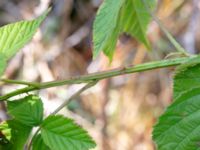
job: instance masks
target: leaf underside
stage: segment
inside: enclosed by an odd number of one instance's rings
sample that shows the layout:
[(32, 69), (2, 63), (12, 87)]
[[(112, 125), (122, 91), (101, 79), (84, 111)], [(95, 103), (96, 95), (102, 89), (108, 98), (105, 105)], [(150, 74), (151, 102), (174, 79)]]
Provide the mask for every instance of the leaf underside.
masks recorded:
[[(96, 19), (95, 19), (93, 28), (93, 36), (94, 50), (93, 54), (94, 58), (102, 51), (108, 56), (111, 61), (113, 56), (114, 51), (117, 41), (118, 38), (121, 33), (126, 33), (134, 37), (139, 41), (145, 44), (148, 49), (150, 46), (148, 41), (146, 37), (146, 30), (151, 18), (150, 14), (147, 12), (146, 8), (143, 3), (142, 0), (105, 0), (99, 9), (97, 13)], [(145, 2), (149, 5), (151, 9), (155, 8), (156, 0), (149, 0)]]

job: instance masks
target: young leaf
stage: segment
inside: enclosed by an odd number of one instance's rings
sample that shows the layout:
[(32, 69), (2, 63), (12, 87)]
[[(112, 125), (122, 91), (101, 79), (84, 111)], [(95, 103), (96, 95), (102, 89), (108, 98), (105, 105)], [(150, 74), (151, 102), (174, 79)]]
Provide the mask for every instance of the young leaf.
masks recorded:
[(8, 110), (8, 114), (12, 116), (15, 120), (17, 120), (22, 123), (28, 126), (35, 126), (40, 125), (43, 119), (43, 104), (41, 100), (38, 96), (32, 95), (30, 95), (18, 100), (13, 101), (9, 101), (7, 102), (8, 106), (7, 105)]
[[(142, 0), (105, 0), (99, 9), (96, 18), (94, 22), (93, 32), (94, 52), (93, 51), (94, 58), (103, 50), (104, 53), (112, 60), (113, 55), (114, 51), (117, 41), (119, 35), (124, 32), (134, 37), (141, 42), (145, 44), (147, 48), (150, 48), (149, 43), (146, 37), (146, 33), (147, 27), (150, 21), (151, 17), (146, 8), (143, 4)], [(151, 7), (152, 10), (155, 6), (156, 2), (156, 0), (150, 0), (146, 1), (147, 5)]]
[(23, 47), (33, 36), (39, 26), (46, 16), (48, 14), (49, 10), (47, 10), (40, 16), (34, 20), (30, 21), (21, 21), (19, 22), (6, 25), (0, 28), (0, 58), (3, 58), (1, 59), (0, 60), (0, 68), (1, 66), (0, 73), (0, 77), (5, 67), (5, 62), (11, 58), (11, 57), (17, 53), (19, 49)]
[[(10, 142), (2, 144), (1, 145), (0, 147), (4, 150), (23, 150), (25, 147), (25, 145), (32, 129), (32, 128), (25, 125), (15, 120), (9, 120), (5, 123), (4, 124), (4, 129), (1, 128), (0, 132), (5, 133), (5, 130), (10, 131), (5, 134), (5, 135), (7, 139)], [(0, 126), (2, 127), (2, 123)]]
[(44, 142), (41, 136), (41, 134), (38, 134), (33, 141), (32, 150), (50, 150), (50, 149)]
[[(199, 57), (197, 57), (185, 64), (184, 64), (178, 68), (174, 79), (175, 85), (174, 89), (175, 97), (175, 101), (171, 104), (160, 118), (157, 124), (154, 128), (153, 134), (153, 138), (156, 142), (157, 146), (159, 150), (195, 150), (199, 149), (200, 133), (200, 125), (199, 127), (200, 121), (200, 83), (198, 79), (200, 76), (200, 61)], [(182, 86), (182, 91), (181, 89)]]
[(73, 150), (87, 150), (96, 146), (95, 142), (94, 142), (85, 130), (78, 125), (74, 123), (74, 121), (68, 118), (58, 115), (52, 115), (45, 119), (41, 126), (41, 132), (42, 138), (46, 144), (47, 145), (52, 149), (55, 150), (62, 150), (66, 149)]

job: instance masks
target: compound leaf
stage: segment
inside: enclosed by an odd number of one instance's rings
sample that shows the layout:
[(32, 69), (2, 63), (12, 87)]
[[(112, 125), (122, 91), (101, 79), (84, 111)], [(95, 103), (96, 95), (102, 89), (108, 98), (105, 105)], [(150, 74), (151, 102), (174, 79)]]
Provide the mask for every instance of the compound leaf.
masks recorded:
[(42, 139), (44, 140), (45, 144), (49, 146), (51, 149), (56, 150), (62, 150), (66, 149), (73, 150), (87, 150), (91, 148), (93, 148), (97, 145), (95, 143), (85, 130), (78, 125), (72, 120), (59, 115), (52, 115), (45, 119), (43, 123), (42, 122), (41, 131)]

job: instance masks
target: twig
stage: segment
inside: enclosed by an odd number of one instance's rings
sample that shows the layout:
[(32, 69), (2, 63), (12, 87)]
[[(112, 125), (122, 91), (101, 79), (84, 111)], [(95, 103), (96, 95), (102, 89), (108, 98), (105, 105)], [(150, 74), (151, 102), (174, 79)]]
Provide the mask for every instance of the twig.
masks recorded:
[(14, 84), (25, 85), (34, 87), (39, 88), (40, 87), (40, 83), (30, 82), (22, 81), (18, 80), (14, 80), (6, 79), (2, 78), (0, 81), (6, 83), (10, 84)]
[(161, 68), (164, 68), (172, 66), (176, 66), (181, 64), (187, 61), (192, 58), (197, 57), (196, 55), (194, 56), (187, 57), (172, 59), (164, 60), (146, 63), (138, 65), (126, 67), (123, 67), (107, 71), (99, 72), (81, 76), (75, 77), (70, 78), (65, 80), (55, 81), (40, 83), (36, 84), (39, 86), (37, 87), (31, 86), (19, 89), (2, 96), (0, 96), (0, 101), (3, 101), (20, 94), (26, 93), (37, 90), (50, 88), (53, 87), (65, 85), (70, 84), (91, 83), (90, 82), (98, 80), (98, 81), (104, 79), (113, 77), (121, 75), (128, 74), (150, 70)]
[(167, 29), (162, 23), (151, 11), (151, 10), (148, 5), (146, 1), (145, 3), (145, 0), (142, 0), (143, 3), (146, 8), (146, 9), (148, 12), (152, 17), (154, 21), (158, 24), (160, 28), (164, 33), (168, 39), (174, 46), (176, 49), (176, 50), (180, 52), (186, 56), (190, 56), (189, 55), (187, 52), (175, 39)]
[(56, 114), (68, 104), (74, 99), (78, 96), (83, 92), (96, 84), (98, 81), (94, 81), (90, 83), (89, 83), (82, 88), (71, 96), (71, 97), (62, 103), (55, 111), (51, 113), (51, 115), (55, 115)]

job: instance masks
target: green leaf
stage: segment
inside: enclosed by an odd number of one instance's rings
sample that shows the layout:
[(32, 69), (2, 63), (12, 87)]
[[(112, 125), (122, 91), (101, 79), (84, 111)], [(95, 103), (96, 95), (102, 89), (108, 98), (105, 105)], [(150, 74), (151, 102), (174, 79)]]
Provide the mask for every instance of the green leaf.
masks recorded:
[(8, 145), (11, 138), (11, 128), (10, 130), (9, 126), (7, 122), (2, 122), (0, 125), (0, 145), (4, 145), (2, 146)]
[(44, 142), (41, 136), (41, 134), (38, 134), (33, 141), (32, 150), (50, 150), (50, 149)]
[(197, 57), (182, 65), (177, 69), (176, 74), (174, 78), (174, 90), (175, 96), (174, 94), (175, 99), (173, 103), (171, 104), (160, 118), (153, 131), (153, 138), (155, 141), (159, 150), (200, 150), (200, 83), (198, 78), (200, 78), (200, 57)]
[[(102, 49), (103, 51), (105, 47), (111, 45), (111, 50), (115, 48), (114, 47), (116, 44), (118, 34), (117, 26), (119, 15), (120, 10), (125, 1), (126, 0), (105, 0), (98, 10), (96, 18), (94, 22), (93, 33), (94, 50), (93, 54), (95, 58), (98, 54), (99, 54)], [(111, 35), (115, 32), (117, 32), (113, 35)], [(114, 41), (111, 41), (112, 40)]]
[(45, 18), (49, 11), (50, 10), (46, 10), (42, 15), (35, 19), (31, 21), (22, 21), (6, 25), (0, 28), (0, 59), (0, 67), (1, 67), (0, 71), (0, 75), (2, 75), (2, 73), (5, 67), (5, 62), (9, 60), (11, 57), (17, 53), (19, 49), (23, 47), (26, 43), (30, 41), (37, 29), (41, 23)]
[(8, 110), (8, 114), (12, 116), (15, 120), (17, 120), (22, 123), (28, 126), (35, 126), (40, 125), (43, 119), (43, 104), (41, 100), (38, 96), (32, 95), (30, 95), (18, 100), (13, 101), (9, 101), (7, 102), (8, 106), (7, 105)]
[(62, 150), (66, 149), (73, 150), (87, 150), (96, 146), (95, 142), (94, 142), (85, 130), (78, 125), (74, 123), (74, 121), (59, 115), (53, 116), (54, 115), (50, 116), (46, 119), (44, 121), (42, 124), (41, 129), (41, 134), (44, 141), (51, 149), (56, 150)]
[[(2, 133), (6, 133), (3, 131), (7, 130), (7, 133), (4, 135), (7, 137), (8, 143), (1, 144), (1, 148), (4, 150), (23, 150), (25, 147), (25, 145), (29, 136), (31, 132), (32, 128), (25, 125), (15, 120), (8, 120), (7, 122), (2, 125), (0, 125), (1, 126), (1, 130), (0, 130)], [(4, 126), (3, 130), (2, 127), (2, 126)]]
[(7, 62), (6, 57), (2, 54), (0, 52), (0, 75), (1, 77), (5, 69)]
[[(96, 18), (94, 22), (93, 32), (94, 52), (93, 51), (94, 58), (103, 50), (104, 53), (112, 60), (113, 55), (114, 51), (117, 41), (118, 38), (121, 33), (125, 33), (129, 34), (134, 37), (141, 42), (145, 44), (147, 48), (150, 48), (149, 43), (146, 37), (146, 31), (151, 18), (151, 17), (146, 8), (143, 4), (142, 0), (105, 0), (99, 9)], [(147, 3), (147, 5), (151, 7), (151, 9), (155, 8), (156, 0), (149, 0), (145, 2)]]
[[(121, 17), (120, 23), (123, 25), (123, 32), (129, 33), (131, 35), (141, 42), (145, 44), (148, 49), (150, 46), (148, 41), (146, 35), (147, 28), (151, 18), (151, 16), (146, 9), (145, 5), (143, 4), (143, 0), (127, 0), (127, 1), (122, 8), (121, 15), (120, 13)], [(148, 4), (146, 5), (151, 7), (152, 10), (155, 6), (156, 2), (156, 0), (150, 0), (146, 1), (146, 0), (144, 1)], [(131, 15), (130, 13), (131, 11)]]
[(174, 87), (173, 85), (174, 91), (173, 98), (175, 99), (183, 93), (190, 89), (191, 88), (198, 87), (200, 84), (200, 77), (198, 73), (199, 72), (200, 72), (199, 66), (200, 60), (200, 56), (196, 57), (198, 58), (194, 58), (188, 61), (187, 63), (182, 65), (178, 67), (175, 73), (174, 80)]

